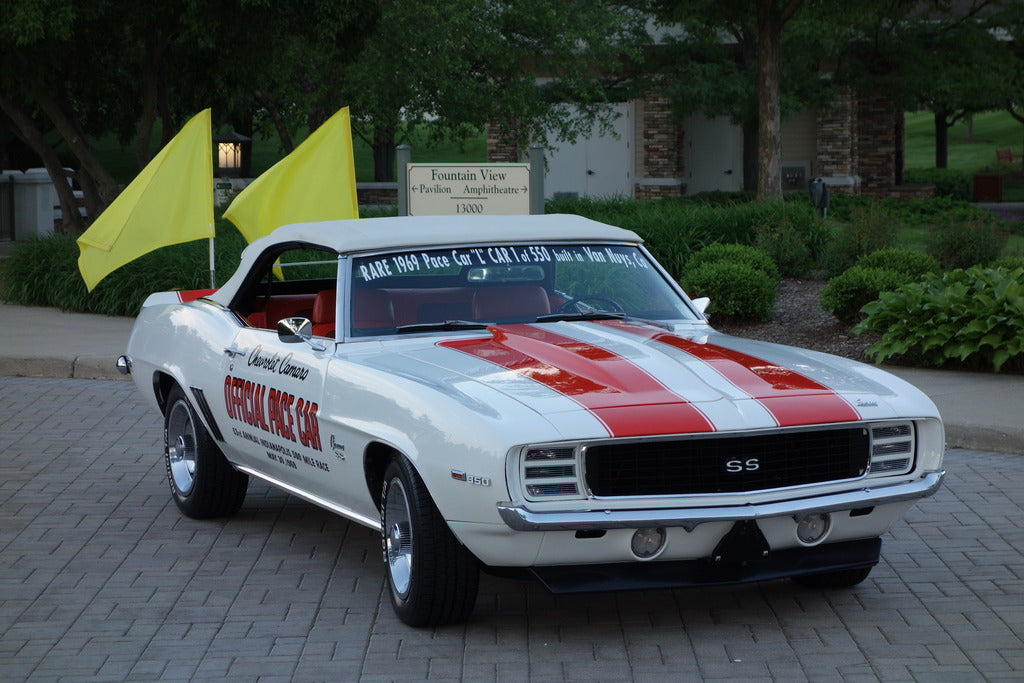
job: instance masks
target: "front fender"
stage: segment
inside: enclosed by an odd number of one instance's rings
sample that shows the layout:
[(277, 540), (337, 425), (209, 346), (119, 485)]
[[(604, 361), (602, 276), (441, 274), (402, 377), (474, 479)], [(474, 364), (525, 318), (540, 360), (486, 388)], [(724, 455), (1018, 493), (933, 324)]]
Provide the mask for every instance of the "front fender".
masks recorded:
[[(376, 443), (383, 443), (406, 457), (417, 470), (443, 517), (449, 521), (501, 523), (496, 504), (509, 500), (505, 466), (508, 449), (522, 442), (559, 440), (560, 434), (547, 419), (516, 400), (471, 381), (434, 381), (426, 371), (404, 376), (378, 368), (364, 359), (333, 360), (329, 369), (320, 423), (337, 438), (345, 441), (345, 449), (364, 454)], [(371, 498), (379, 492), (369, 491)]]

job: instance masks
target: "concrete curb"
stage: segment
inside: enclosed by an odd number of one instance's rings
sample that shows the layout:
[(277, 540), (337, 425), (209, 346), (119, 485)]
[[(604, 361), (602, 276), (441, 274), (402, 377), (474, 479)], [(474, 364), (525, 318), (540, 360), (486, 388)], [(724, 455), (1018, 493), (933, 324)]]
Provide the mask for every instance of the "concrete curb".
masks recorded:
[(945, 423), (947, 447), (1008, 453), (1024, 454), (1024, 429), (1003, 430), (985, 427), (952, 423)]
[(124, 380), (131, 379), (119, 373), (115, 366), (116, 358), (105, 356), (79, 356), (72, 359), (53, 357), (32, 357), (16, 358), (0, 356), (0, 376), (11, 376), (45, 378), (59, 378)]

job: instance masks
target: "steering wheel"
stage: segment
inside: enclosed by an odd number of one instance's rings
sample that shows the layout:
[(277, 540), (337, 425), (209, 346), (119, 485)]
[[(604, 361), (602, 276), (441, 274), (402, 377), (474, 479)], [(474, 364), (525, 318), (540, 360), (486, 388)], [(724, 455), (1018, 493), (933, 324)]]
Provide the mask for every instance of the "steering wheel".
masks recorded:
[[(624, 314), (625, 310), (619, 303), (608, 297), (597, 294), (585, 294), (580, 296), (571, 298), (559, 306), (554, 313), (556, 314), (569, 312), (574, 308), (576, 313), (583, 313), (585, 308), (595, 311), (604, 311)], [(587, 302), (606, 304), (607, 308), (598, 308), (587, 305)]]

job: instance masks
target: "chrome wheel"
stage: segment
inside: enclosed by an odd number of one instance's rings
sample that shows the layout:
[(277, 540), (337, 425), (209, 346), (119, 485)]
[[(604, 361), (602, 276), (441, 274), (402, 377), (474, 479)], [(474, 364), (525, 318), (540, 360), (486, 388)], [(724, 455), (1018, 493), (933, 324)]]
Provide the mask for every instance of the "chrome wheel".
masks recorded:
[(396, 478), (389, 483), (384, 510), (384, 526), (386, 559), (391, 585), (396, 594), (403, 599), (408, 596), (411, 580), (413, 557), (413, 538), (410, 508), (405, 489), (400, 479)]
[(166, 453), (169, 471), (175, 488), (183, 495), (189, 495), (194, 485), (195, 481), (197, 454), (197, 434), (189, 407), (182, 399), (174, 403), (167, 415), (166, 430)]

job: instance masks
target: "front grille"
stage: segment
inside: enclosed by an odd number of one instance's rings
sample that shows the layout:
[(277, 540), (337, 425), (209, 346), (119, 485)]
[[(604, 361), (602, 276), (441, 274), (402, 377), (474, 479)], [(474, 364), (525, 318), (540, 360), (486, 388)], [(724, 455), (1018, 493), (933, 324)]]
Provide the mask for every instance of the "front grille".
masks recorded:
[(603, 497), (735, 493), (803, 485), (861, 477), (867, 472), (871, 455), (871, 439), (867, 428), (859, 427), (728, 437), (719, 436), (706, 438), (605, 444), (587, 447), (584, 457), (586, 485), (594, 496)]

